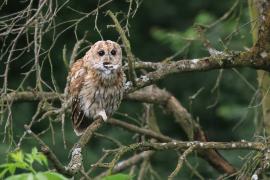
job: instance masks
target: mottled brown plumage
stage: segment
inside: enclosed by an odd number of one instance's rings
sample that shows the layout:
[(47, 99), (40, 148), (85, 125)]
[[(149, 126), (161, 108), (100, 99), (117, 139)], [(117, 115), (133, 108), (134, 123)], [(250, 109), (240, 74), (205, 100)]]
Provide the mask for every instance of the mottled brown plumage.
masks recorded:
[(106, 41), (99, 41), (94, 44), (82, 59), (76, 61), (72, 66), (70, 70), (70, 75), (69, 94), (72, 99), (72, 119), (74, 131), (77, 135), (81, 135), (84, 131), (91, 123), (95, 119), (99, 116), (101, 116), (105, 122), (118, 108), (121, 102), (123, 96), (125, 77), (122, 67), (122, 54), (121, 47), (113, 41), (108, 40)]

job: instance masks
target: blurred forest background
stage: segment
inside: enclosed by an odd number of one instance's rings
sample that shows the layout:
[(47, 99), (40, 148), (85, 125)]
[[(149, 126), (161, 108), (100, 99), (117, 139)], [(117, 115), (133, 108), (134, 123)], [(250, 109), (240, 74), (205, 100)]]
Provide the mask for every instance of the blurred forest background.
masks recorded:
[[(155, 62), (164, 60), (172, 55), (174, 60), (196, 58), (208, 56), (208, 52), (199, 38), (195, 26), (199, 24), (205, 28), (205, 35), (216, 49), (223, 51), (228, 49), (243, 50), (252, 46), (252, 41), (248, 3), (243, 0), (238, 1), (232, 0), (223, 1), (207, 0), (146, 0), (133, 2), (131, 15), (128, 19), (128, 35), (134, 55), (141, 60)], [(258, 112), (256, 71), (246, 68), (239, 69), (215, 70), (207, 72), (195, 72), (172, 75), (158, 82), (158, 86), (167, 90), (173, 94), (200, 124), (207, 135), (209, 141), (230, 141), (251, 140), (256, 136), (260, 126)], [(116, 30), (107, 26), (113, 23), (110, 17), (106, 15), (106, 11), (119, 12), (118, 17), (124, 27), (130, 4), (126, 1), (113, 1), (101, 8), (97, 16), (93, 14), (81, 19), (87, 13), (97, 8), (97, 5), (106, 2), (94, 0), (78, 0), (74, 1), (58, 0), (53, 3), (61, 8), (54, 18), (50, 28), (44, 27), (44, 33), (41, 44), (41, 61), (40, 66), (42, 70), (41, 77), (47, 85), (43, 84), (43, 91), (49, 91), (53, 89), (59, 92), (64, 91), (68, 69), (65, 57), (69, 57), (76, 42), (81, 38), (86, 37), (78, 52), (77, 58), (82, 57), (92, 43), (101, 39), (99, 30), (103, 38), (120, 42)], [(6, 162), (7, 153), (13, 149), (24, 132), (24, 124), (28, 124), (35, 112), (38, 104), (37, 102), (19, 102), (12, 105), (12, 123), (6, 124), (8, 114), (2, 114), (1, 126), (0, 163)], [(65, 132), (67, 146), (65, 150), (62, 138), (61, 123), (51, 117), (46, 121), (35, 124), (31, 129), (38, 134), (48, 128), (54, 128), (46, 133), (40, 136), (52, 149), (58, 157), (64, 164), (68, 163), (68, 153), (78, 138), (72, 130), (70, 117), (66, 115)], [(37, 89), (35, 73), (30, 74), (22, 84), (22, 81), (30, 70), (34, 62), (34, 52), (31, 47), (20, 55), (15, 53), (19, 58), (10, 64), (8, 83), (8, 91), (12, 89)], [(155, 153), (151, 159), (152, 171), (158, 173), (161, 179), (165, 179), (175, 168), (177, 161), (177, 154), (169, 150)], [(159, 107), (154, 107), (161, 132), (166, 135), (183, 140), (187, 138), (173, 119), (174, 117), (164, 114)], [(140, 125), (143, 109), (140, 103), (124, 101), (114, 117)], [(102, 149), (108, 149), (115, 145), (109, 141), (94, 138), (84, 150), (84, 162), (89, 165), (95, 163), (102, 154)], [(99, 132), (116, 139), (127, 145), (137, 140), (135, 134), (111, 125), (105, 125)], [(205, 161), (196, 156), (191, 156), (187, 159), (205, 179), (216, 179), (220, 174)], [(230, 163), (239, 168), (244, 164), (245, 157), (250, 151), (240, 150), (221, 150), (220, 152)], [(18, 12), (28, 5), (30, 1), (6, 0), (0, 9), (0, 19), (6, 15)], [(177, 177), (185, 179), (198, 179), (185, 164)], [(32, 139), (27, 137), (22, 143), (22, 149), (27, 152), (39, 145)], [(0, 74), (4, 74), (7, 56), (1, 51)], [(18, 39), (17, 48), (24, 47), (28, 44), (27, 36)], [(7, 39), (0, 37), (0, 46), (1, 48), (15, 37), (11, 33)], [(1, 88), (4, 82), (4, 78), (0, 77)], [(33, 0), (33, 6), (38, 6), (38, 2)], [(0, 28), (6, 25), (0, 23)], [(34, 34), (34, 29), (29, 32)], [(153, 175), (153, 179), (158, 178)]]

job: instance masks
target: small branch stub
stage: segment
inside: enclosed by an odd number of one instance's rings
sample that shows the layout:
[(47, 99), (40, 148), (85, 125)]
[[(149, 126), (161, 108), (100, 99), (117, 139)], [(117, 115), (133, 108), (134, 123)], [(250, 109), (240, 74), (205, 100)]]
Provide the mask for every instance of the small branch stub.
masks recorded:
[(81, 149), (82, 148), (78, 147), (76, 148), (72, 151), (72, 155), (70, 163), (69, 162), (68, 167), (67, 169), (73, 173), (74, 174), (80, 170), (82, 166), (82, 158)]

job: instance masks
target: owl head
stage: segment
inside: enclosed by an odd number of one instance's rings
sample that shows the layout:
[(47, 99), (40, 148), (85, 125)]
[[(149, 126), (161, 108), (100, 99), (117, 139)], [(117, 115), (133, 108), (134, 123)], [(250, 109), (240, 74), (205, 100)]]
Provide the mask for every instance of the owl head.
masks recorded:
[(86, 54), (84, 57), (84, 59), (87, 64), (91, 69), (95, 69), (101, 73), (108, 74), (108, 75), (117, 72), (122, 66), (122, 52), (121, 48), (119, 44), (110, 40), (105, 40), (107, 41), (99, 41), (92, 45), (90, 49)]

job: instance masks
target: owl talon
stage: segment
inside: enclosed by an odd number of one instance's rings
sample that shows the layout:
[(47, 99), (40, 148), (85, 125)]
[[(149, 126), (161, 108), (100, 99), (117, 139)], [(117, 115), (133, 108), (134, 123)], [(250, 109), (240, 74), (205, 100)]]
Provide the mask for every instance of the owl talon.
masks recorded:
[(99, 116), (104, 120), (102, 121), (106, 122), (108, 118), (105, 111), (103, 109), (102, 111), (98, 111), (100, 112), (96, 115)]

